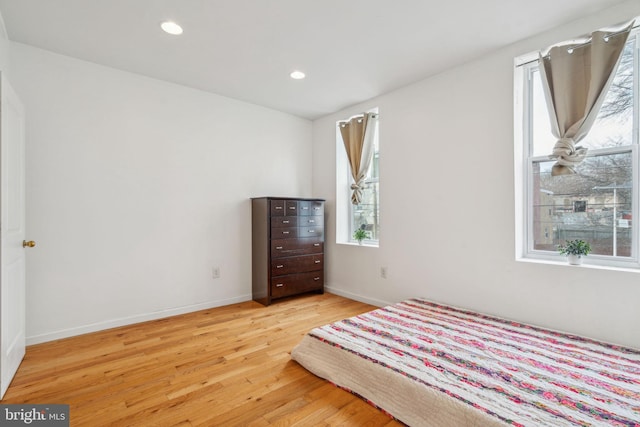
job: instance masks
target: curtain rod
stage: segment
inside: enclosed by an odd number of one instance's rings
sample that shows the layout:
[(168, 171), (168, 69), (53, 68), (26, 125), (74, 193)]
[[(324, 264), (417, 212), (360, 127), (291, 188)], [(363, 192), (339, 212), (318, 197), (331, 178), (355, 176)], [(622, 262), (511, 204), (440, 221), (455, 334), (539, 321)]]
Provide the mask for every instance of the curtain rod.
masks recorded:
[[(558, 45), (552, 46), (548, 48), (549, 50), (554, 47), (559, 47), (566, 46), (568, 51), (571, 50), (570, 54), (574, 49), (583, 47), (591, 44), (592, 36), (587, 41), (579, 43), (573, 43), (575, 44), (568, 43), (565, 45)], [(603, 36), (603, 39), (607, 42), (610, 37), (614, 37), (623, 33), (627, 30), (623, 29)], [(517, 67), (540, 61), (537, 57), (528, 61), (523, 62), (517, 65)], [(640, 27), (640, 23), (631, 27), (630, 32), (636, 30)], [(542, 56), (546, 59), (549, 55), (549, 54)], [(601, 31), (600, 29), (595, 31)]]
[(354, 116), (353, 116), (346, 120), (341, 120), (337, 122), (337, 125), (346, 124), (350, 122), (350, 121), (354, 119), (363, 118), (364, 116), (364, 114), (371, 114), (373, 118), (377, 118), (379, 114), (377, 113), (372, 112), (370, 113), (359, 114)]
[[(572, 53), (574, 49), (582, 48), (592, 43), (593, 37), (588, 38), (590, 39), (581, 43), (571, 44), (567, 44), (567, 52)], [(608, 42), (610, 38), (622, 34), (628, 30), (624, 29), (619, 31), (604, 35), (602, 37), (605, 42)], [(562, 45), (557, 46), (552, 46), (548, 49), (550, 50), (554, 47), (562, 47)], [(546, 54), (543, 58), (549, 57), (550, 54)], [(635, 26), (630, 29), (636, 28)]]

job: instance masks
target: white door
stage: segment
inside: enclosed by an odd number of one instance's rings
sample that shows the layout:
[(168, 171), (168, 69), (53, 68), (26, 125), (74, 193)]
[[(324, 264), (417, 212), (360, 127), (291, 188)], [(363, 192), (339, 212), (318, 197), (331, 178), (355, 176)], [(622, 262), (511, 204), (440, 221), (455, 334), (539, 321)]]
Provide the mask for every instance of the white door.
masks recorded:
[(1, 214), (0, 231), (1, 235), (0, 262), (0, 400), (4, 395), (25, 354), (25, 245), (25, 182), (25, 130), (24, 109), (20, 101), (4, 76), (0, 74), (0, 206)]

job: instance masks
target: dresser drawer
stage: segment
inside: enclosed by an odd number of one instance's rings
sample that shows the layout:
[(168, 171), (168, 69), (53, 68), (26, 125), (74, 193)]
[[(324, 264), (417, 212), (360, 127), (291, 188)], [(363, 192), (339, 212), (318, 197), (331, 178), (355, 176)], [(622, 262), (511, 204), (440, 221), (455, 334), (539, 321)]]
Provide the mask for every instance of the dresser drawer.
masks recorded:
[(299, 201), (285, 200), (285, 211), (287, 216), (293, 216), (298, 215), (298, 209)]
[(270, 215), (273, 216), (285, 216), (285, 200), (271, 200), (270, 203)]
[(302, 238), (305, 237), (314, 237), (312, 236), (321, 237), (322, 239), (324, 232), (324, 228), (321, 224), (320, 226), (315, 226), (299, 227), (298, 232), (298, 236)]
[(322, 216), (299, 216), (298, 219), (297, 224), (302, 227), (307, 226), (318, 227), (322, 227), (324, 224), (324, 217)]
[(299, 214), (304, 216), (309, 215), (317, 215), (324, 216), (324, 202), (320, 201), (299, 201)]
[(298, 216), (275, 216), (270, 218), (271, 228), (290, 227), (296, 227), (298, 224)]
[(322, 238), (315, 237), (311, 238), (285, 239), (273, 239), (271, 242), (271, 258), (279, 258), (300, 255), (318, 254), (323, 252), (323, 242)]
[(294, 274), (272, 278), (271, 283), (271, 298), (277, 298), (292, 295), (304, 292), (323, 289), (323, 274), (322, 270), (317, 272)]
[(299, 232), (299, 228), (295, 227), (284, 227), (280, 228), (273, 228), (271, 231), (271, 238), (274, 239), (295, 238), (298, 237)]
[(271, 273), (272, 277), (275, 276), (285, 275), (295, 273), (310, 272), (324, 269), (323, 254), (318, 254), (316, 255), (312, 255), (280, 258), (272, 260), (271, 265)]
[(271, 216), (297, 216), (298, 212), (299, 202), (296, 200), (276, 200), (270, 200), (270, 212)]

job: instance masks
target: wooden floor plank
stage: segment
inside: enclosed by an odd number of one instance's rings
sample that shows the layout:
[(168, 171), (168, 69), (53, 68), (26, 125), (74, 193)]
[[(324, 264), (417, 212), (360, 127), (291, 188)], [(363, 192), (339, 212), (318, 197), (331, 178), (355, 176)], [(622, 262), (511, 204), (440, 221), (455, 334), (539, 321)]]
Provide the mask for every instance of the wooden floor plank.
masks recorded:
[(395, 421), (357, 397), (315, 376), (290, 359), (290, 351), (311, 328), (371, 310), (372, 306), (326, 293), (322, 295), (306, 295), (280, 301), (266, 307), (251, 301), (30, 346), (23, 362), (2, 403), (66, 403), (70, 405), (71, 426), (253, 426), (400, 426)]

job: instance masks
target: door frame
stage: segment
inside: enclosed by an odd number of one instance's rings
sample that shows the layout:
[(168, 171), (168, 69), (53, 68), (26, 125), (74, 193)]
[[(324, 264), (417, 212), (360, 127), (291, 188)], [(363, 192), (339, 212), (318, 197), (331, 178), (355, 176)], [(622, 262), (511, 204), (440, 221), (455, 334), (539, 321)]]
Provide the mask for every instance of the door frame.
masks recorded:
[(25, 226), (26, 220), (25, 197), (25, 113), (23, 105), (3, 73), (0, 72), (0, 230), (1, 237), (0, 254), (0, 400), (4, 396), (25, 354), (26, 346), (26, 281)]

